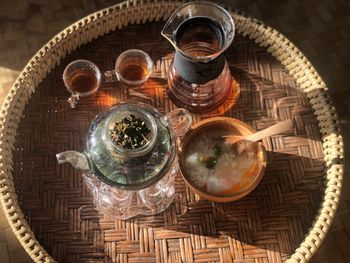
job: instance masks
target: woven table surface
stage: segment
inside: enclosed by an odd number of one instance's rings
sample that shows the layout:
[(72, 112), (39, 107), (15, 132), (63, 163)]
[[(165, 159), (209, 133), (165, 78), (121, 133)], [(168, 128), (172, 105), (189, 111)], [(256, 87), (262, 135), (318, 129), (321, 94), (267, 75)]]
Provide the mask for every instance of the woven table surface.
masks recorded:
[[(226, 55), (232, 73), (240, 88), (240, 96), (233, 107), (230, 99), (221, 110), (220, 114), (240, 119), (259, 131), (286, 118), (293, 118), (296, 122), (295, 133), (263, 140), (268, 152), (268, 166), (262, 181), (254, 191), (243, 199), (232, 203), (218, 204), (201, 200), (190, 191), (179, 176), (176, 181), (177, 196), (174, 203), (161, 214), (122, 221), (111, 220), (95, 210), (90, 194), (82, 183), (80, 172), (67, 165), (57, 165), (55, 153), (71, 149), (82, 151), (87, 130), (91, 121), (98, 113), (121, 100), (132, 99), (150, 103), (164, 114), (175, 108), (166, 95), (166, 84), (152, 78), (145, 88), (137, 91), (151, 99), (142, 99), (138, 94), (123, 88), (117, 83), (103, 84), (95, 95), (81, 99), (76, 109), (71, 109), (66, 101), (68, 94), (62, 80), (63, 69), (72, 60), (82, 58), (91, 60), (104, 71), (113, 68), (116, 56), (126, 49), (139, 48), (150, 54), (156, 65), (156, 70), (164, 77), (174, 49), (159, 35), (164, 22), (153, 22), (142, 25), (132, 25), (105, 35), (77, 49), (48, 74), (28, 101), (18, 128), (13, 157), (13, 178), (18, 200), (26, 219), (39, 242), (57, 262), (225, 262), (280, 262), (286, 260), (300, 244), (312, 224), (323, 197), (324, 189), (325, 164), (318, 124), (308, 100), (303, 93), (296, 88), (296, 82), (284, 67), (265, 48), (260, 47), (251, 40), (238, 34)], [(192, 115), (196, 122), (209, 116)], [(187, 207), (187, 213), (179, 214), (183, 207)]]

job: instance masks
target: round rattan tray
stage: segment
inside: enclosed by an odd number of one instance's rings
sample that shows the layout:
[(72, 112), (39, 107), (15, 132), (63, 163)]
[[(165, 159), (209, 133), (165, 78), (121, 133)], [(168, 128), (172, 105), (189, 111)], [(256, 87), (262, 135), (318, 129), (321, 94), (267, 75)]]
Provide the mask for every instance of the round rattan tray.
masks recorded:
[(292, 43), (277, 31), (257, 20), (233, 11), (238, 34), (226, 55), (232, 73), (240, 89), (240, 99), (231, 98), (219, 111), (204, 115), (193, 115), (195, 121), (215, 115), (231, 116), (246, 122), (258, 130), (284, 119), (293, 118), (296, 124), (294, 133), (264, 140), (269, 158), (265, 176), (255, 190), (245, 198), (233, 203), (219, 204), (201, 200), (189, 190), (178, 175), (176, 182), (177, 196), (174, 203), (161, 214), (122, 221), (111, 220), (96, 211), (89, 193), (82, 183), (80, 174), (67, 165), (59, 166), (55, 159), (55, 153), (70, 149), (82, 150), (86, 133), (90, 122), (96, 114), (120, 100), (131, 98), (150, 103), (163, 113), (176, 108), (166, 96), (166, 84), (158, 79), (151, 80), (144, 89), (135, 92), (122, 88), (118, 83), (102, 85), (98, 93), (80, 101), (77, 109), (71, 110), (66, 101), (68, 94), (63, 85), (62, 74), (64, 67), (72, 60), (79, 58), (91, 59), (103, 70), (111, 69), (118, 54), (128, 48), (139, 48), (148, 52), (156, 63), (155, 71), (164, 77), (172, 55), (172, 48), (159, 34), (165, 20), (180, 3), (172, 1), (128, 1), (89, 15), (56, 35), (28, 63), (11, 89), (1, 109), (0, 124), (0, 198), (7, 218), (15, 234), (25, 249), (35, 262), (280, 262), (307, 262), (317, 250), (328, 231), (338, 205), (343, 175), (343, 143), (335, 110), (330, 101), (325, 84), (310, 63)]

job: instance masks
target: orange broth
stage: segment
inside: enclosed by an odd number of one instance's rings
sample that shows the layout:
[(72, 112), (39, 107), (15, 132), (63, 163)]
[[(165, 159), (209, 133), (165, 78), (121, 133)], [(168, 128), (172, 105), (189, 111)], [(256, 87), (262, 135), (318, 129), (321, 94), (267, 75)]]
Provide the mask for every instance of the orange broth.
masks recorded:
[(210, 129), (194, 137), (189, 144), (185, 153), (184, 165), (191, 181), (197, 187), (208, 193), (219, 196), (228, 195), (243, 190), (253, 183), (259, 171), (259, 167), (258, 148), (256, 143), (250, 145), (243, 152), (238, 155), (234, 146), (226, 142), (222, 136), (228, 132)]

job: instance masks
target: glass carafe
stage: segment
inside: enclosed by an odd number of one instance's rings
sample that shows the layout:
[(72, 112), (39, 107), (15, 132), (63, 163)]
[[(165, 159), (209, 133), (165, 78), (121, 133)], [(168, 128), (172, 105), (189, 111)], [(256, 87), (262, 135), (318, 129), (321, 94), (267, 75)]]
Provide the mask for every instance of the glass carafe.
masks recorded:
[[(83, 180), (91, 191), (95, 205), (102, 213), (116, 219), (125, 219), (139, 215), (147, 215), (159, 213), (169, 206), (175, 195), (174, 177), (178, 170), (178, 162), (176, 156), (176, 137), (184, 134), (191, 125), (192, 119), (188, 111), (184, 109), (177, 109), (164, 116), (151, 106), (143, 103), (130, 101), (120, 103), (106, 111), (99, 114), (91, 123), (87, 137), (85, 151), (81, 153), (74, 151), (67, 151), (57, 154), (58, 163), (68, 162), (74, 167), (83, 171)], [(132, 116), (149, 129), (149, 136), (146, 143), (136, 148), (127, 148), (115, 143), (111, 135), (116, 124), (123, 120), (127, 119)]]
[(232, 88), (232, 78), (228, 64), (223, 53), (231, 45), (235, 32), (235, 28), (233, 20), (230, 14), (223, 8), (216, 4), (209, 2), (199, 2), (195, 1), (183, 5), (176, 10), (168, 20), (161, 33), (175, 47), (175, 54), (168, 72), (168, 93), (169, 97), (177, 106), (186, 108), (194, 112), (203, 112), (212, 110), (218, 107), (227, 99)]

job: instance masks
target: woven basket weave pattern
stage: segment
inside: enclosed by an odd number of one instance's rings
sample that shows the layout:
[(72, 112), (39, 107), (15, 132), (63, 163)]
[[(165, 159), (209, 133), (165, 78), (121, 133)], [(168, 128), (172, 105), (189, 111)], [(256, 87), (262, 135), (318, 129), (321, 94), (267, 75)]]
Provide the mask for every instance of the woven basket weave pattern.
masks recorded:
[[(49, 262), (54, 261), (36, 240), (22, 213), (17, 201), (13, 183), (13, 158), (12, 153), (16, 139), (15, 137), (20, 118), (26, 104), (39, 84), (52, 69), (58, 65), (63, 57), (80, 46), (99, 36), (119, 28), (132, 24), (144, 23), (148, 21), (156, 21), (168, 17), (178, 4), (173, 2), (150, 2), (141, 6), (137, 1), (131, 1), (104, 10), (87, 17), (61, 32), (36, 54), (25, 68), (11, 90), (2, 108), (1, 115), (1, 172), (0, 176), (1, 184), (0, 193), (5, 212), (12, 228), (26, 250), (36, 262)], [(276, 31), (256, 20), (233, 12), (237, 27), (238, 33), (248, 37), (267, 50), (286, 68), (296, 81), (298, 88), (307, 96), (316, 116), (322, 137), (324, 157), (327, 172), (325, 191), (320, 210), (309, 232), (302, 243), (291, 257), (290, 262), (307, 262), (323, 240), (332, 220), (338, 204), (343, 172), (342, 157), (343, 159), (342, 140), (339, 131), (335, 109), (331, 105), (325, 85), (312, 66), (296, 47)], [(188, 239), (184, 238), (180, 243), (180, 247), (189, 249)], [(221, 255), (226, 255), (227, 247), (223, 246)], [(159, 67), (165, 67), (167, 60), (163, 60)], [(187, 253), (180, 257), (188, 262)], [(288, 101), (280, 101), (280, 105), (288, 105)], [(302, 100), (295, 100), (299, 103), (303, 104)], [(166, 110), (172, 108), (165, 105)], [(118, 94), (122, 97), (126, 94)], [(148, 236), (145, 232), (142, 236)], [(238, 77), (239, 72), (235, 72)], [(224, 262), (224, 258), (219, 258)]]

